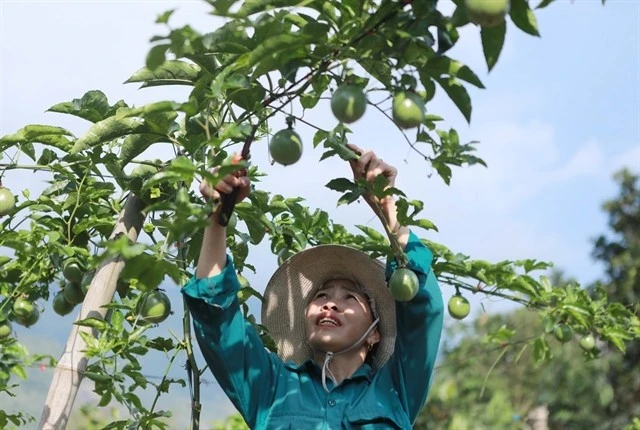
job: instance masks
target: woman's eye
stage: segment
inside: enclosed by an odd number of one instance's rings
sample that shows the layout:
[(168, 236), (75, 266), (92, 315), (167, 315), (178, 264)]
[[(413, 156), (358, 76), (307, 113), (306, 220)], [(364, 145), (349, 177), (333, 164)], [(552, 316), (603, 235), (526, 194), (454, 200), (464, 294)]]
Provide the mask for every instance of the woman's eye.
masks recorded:
[(357, 299), (356, 296), (355, 296), (351, 294), (349, 294), (348, 296), (347, 294), (347, 299)]
[(326, 293), (319, 293), (316, 295), (316, 299), (324, 297), (326, 297)]

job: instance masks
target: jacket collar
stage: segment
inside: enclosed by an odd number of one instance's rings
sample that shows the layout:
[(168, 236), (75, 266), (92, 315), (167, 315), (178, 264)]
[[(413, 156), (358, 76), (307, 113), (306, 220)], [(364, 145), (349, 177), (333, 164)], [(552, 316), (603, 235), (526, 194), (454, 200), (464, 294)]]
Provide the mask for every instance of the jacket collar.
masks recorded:
[[(311, 375), (321, 377), (321, 367), (311, 359), (309, 359), (299, 365), (292, 361), (285, 362), (285, 367), (299, 374), (303, 373), (307, 373)], [(348, 379), (366, 378), (369, 382), (373, 379), (374, 372), (373, 368), (369, 364), (365, 363)]]

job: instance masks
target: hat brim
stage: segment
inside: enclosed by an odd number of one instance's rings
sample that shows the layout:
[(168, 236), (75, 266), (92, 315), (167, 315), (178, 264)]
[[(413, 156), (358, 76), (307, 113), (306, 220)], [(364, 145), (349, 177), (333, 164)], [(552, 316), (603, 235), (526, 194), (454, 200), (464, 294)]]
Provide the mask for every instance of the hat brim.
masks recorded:
[(393, 353), (396, 337), (396, 304), (388, 289), (385, 277), (385, 264), (356, 249), (341, 245), (320, 245), (295, 254), (280, 265), (271, 278), (265, 290), (262, 311), (262, 324), (266, 327), (277, 346), (278, 355), (284, 360), (300, 364), (313, 357), (312, 351), (307, 342), (305, 330), (305, 318), (306, 308), (313, 294), (329, 279), (343, 278), (356, 280), (369, 297), (374, 300), (376, 311), (380, 319), (378, 327), (381, 337), (374, 359), (374, 367), (382, 367)]

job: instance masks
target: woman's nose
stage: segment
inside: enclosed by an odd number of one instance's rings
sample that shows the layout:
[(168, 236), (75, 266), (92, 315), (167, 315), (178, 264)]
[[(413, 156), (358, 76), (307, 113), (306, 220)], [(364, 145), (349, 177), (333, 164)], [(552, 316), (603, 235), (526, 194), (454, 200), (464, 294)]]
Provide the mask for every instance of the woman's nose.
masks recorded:
[(337, 305), (334, 302), (330, 301), (323, 304), (322, 309), (325, 310), (332, 310), (337, 311), (338, 309)]

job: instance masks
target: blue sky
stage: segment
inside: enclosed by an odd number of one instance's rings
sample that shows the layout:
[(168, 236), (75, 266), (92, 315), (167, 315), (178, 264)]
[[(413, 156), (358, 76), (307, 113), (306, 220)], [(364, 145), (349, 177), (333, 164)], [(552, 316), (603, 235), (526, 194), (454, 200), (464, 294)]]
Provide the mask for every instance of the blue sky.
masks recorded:
[[(424, 214), (439, 226), (439, 233), (420, 231), (421, 235), (476, 258), (491, 260), (533, 258), (551, 261), (582, 282), (589, 283), (601, 276), (602, 267), (590, 260), (591, 239), (606, 229), (606, 218), (599, 208), (602, 202), (617, 195), (611, 175), (623, 165), (640, 172), (640, 2), (609, 0), (604, 8), (598, 0), (558, 1), (537, 14), (542, 38), (529, 37), (509, 24), (506, 46), (494, 71), (488, 74), (482, 56), (478, 29), (469, 25), (461, 31), (461, 41), (449, 55), (469, 65), (483, 80), (487, 90), (470, 89), (474, 108), (471, 125), (467, 124), (450, 101), (438, 94), (428, 107), (429, 111), (447, 118), (446, 127), (456, 127), (463, 141), (481, 140), (478, 153), (490, 166), (456, 169), (450, 187), (444, 184), (424, 161), (412, 156), (397, 129), (371, 109), (353, 128), (352, 142), (375, 150), (382, 157), (400, 168), (398, 184), (410, 197), (425, 201)], [(207, 15), (208, 6), (202, 1), (55, 1), (1, 1), (0, 6), (0, 135), (12, 133), (29, 122), (65, 126), (79, 136), (88, 126), (88, 122), (43, 111), (56, 103), (77, 98), (90, 89), (103, 89), (112, 103), (119, 99), (138, 105), (164, 99), (185, 100), (189, 89), (139, 89), (121, 83), (143, 65), (151, 36), (166, 32), (152, 21), (164, 10), (177, 8), (171, 24), (176, 26), (188, 23), (201, 32), (213, 30), (221, 22)], [(265, 142), (254, 144), (252, 161), (269, 174), (262, 187), (288, 196), (303, 195), (310, 206), (329, 210), (335, 221), (348, 225), (367, 224), (379, 228), (365, 204), (336, 208), (337, 194), (322, 187), (333, 177), (349, 175), (348, 167), (338, 160), (316, 163), (322, 152), (311, 149), (312, 130), (301, 125), (298, 130), (306, 143), (303, 159), (296, 165), (285, 168), (268, 165)], [(247, 275), (255, 288), (262, 289), (277, 264), (264, 245), (251, 251), (258, 273)], [(43, 175), (15, 171), (5, 175), (4, 184), (16, 192), (28, 187), (34, 193), (44, 188)], [(325, 102), (304, 117), (328, 128), (336, 124)], [(29, 337), (51, 337), (57, 319), (48, 312), (43, 323), (28, 331)], [(230, 407), (222, 400), (205, 404), (211, 417)], [(482, 300), (489, 312), (508, 309), (508, 303)], [(62, 328), (53, 337), (60, 347), (67, 334)], [(274, 131), (284, 126), (284, 117), (270, 123)], [(179, 308), (177, 287), (169, 292)], [(471, 298), (477, 312), (481, 297)], [(178, 314), (169, 325), (179, 327)], [(445, 287), (445, 299), (453, 292)], [(61, 321), (73, 321), (70, 315)]]

